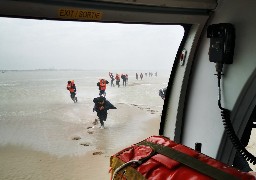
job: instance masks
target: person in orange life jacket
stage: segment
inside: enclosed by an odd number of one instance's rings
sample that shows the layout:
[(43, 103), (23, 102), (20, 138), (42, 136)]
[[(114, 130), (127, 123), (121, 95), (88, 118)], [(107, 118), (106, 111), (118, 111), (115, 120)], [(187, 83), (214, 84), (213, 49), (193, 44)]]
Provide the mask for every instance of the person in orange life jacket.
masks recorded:
[(123, 81), (123, 86), (126, 86), (126, 77), (123, 73), (121, 76), (121, 77)]
[(107, 117), (107, 111), (110, 109), (117, 109), (114, 105), (109, 102), (105, 97), (99, 96), (101, 97), (94, 98), (93, 101), (95, 104), (93, 109), (93, 113), (95, 110), (97, 113), (97, 115), (100, 121), (101, 126), (99, 127), (102, 129), (104, 129), (104, 121), (106, 121)]
[(109, 72), (109, 75), (111, 79), (111, 88), (113, 86), (114, 88), (114, 83), (113, 83), (115, 79), (113, 75), (113, 73)]
[(116, 84), (119, 88), (120, 87), (120, 83), (119, 85), (120, 81), (120, 78), (118, 74), (117, 73), (115, 78), (116, 80)]
[(67, 90), (69, 90), (71, 99), (74, 101), (75, 104), (77, 101), (77, 97), (75, 97), (76, 95), (76, 86), (74, 82), (74, 80), (70, 81), (68, 81), (67, 86)]
[(99, 94), (101, 97), (103, 94), (104, 98), (106, 95), (106, 91), (105, 93), (106, 87), (106, 86), (109, 82), (108, 81), (104, 79), (100, 79), (100, 80), (97, 84), (97, 86), (99, 86), (100, 93)]

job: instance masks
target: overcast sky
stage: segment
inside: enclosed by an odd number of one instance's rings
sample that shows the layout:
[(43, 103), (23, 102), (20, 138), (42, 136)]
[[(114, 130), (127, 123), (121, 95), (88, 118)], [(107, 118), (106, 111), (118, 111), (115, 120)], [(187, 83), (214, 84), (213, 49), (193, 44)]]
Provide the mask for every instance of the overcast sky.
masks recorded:
[(48, 68), (63, 69), (99, 69), (114, 70), (118, 69), (133, 70), (159, 70), (163, 69), (170, 70), (178, 48), (184, 33), (183, 27), (179, 26), (165, 25), (160, 26), (152, 25), (134, 25), (106, 23), (56, 21), (38, 20), (30, 20), (6, 18), (0, 18), (0, 69), (11, 70), (48, 69)]

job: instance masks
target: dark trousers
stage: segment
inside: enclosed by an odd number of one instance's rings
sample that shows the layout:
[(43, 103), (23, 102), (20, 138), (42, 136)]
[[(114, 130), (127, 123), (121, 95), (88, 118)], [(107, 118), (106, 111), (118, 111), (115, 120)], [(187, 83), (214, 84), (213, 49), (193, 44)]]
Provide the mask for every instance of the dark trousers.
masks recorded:
[(111, 86), (114, 86), (114, 80), (111, 80)]
[(120, 86), (119, 82), (121, 81), (119, 80), (120, 81), (116, 81), (116, 85), (119, 87)]
[(98, 112), (97, 115), (99, 118), (101, 126), (104, 126), (104, 121), (106, 121), (107, 117), (107, 112), (103, 111), (104, 112)]
[(70, 92), (70, 96), (72, 100), (75, 98), (76, 93), (74, 92)]
[(126, 80), (123, 80), (123, 86), (126, 86)]

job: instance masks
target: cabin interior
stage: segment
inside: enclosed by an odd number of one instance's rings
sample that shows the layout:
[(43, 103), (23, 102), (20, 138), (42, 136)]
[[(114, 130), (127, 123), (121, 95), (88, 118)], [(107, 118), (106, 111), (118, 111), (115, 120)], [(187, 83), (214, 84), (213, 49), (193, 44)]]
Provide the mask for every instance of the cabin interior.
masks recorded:
[[(56, 20), (65, 21), (82, 21), (110, 23), (147, 24), (167, 25), (165, 24), (183, 25), (185, 32), (183, 39), (179, 47), (171, 72), (168, 84), (166, 97), (163, 108), (159, 132), (159, 134), (170, 138), (189, 147), (194, 148), (196, 143), (202, 143), (202, 153), (228, 164), (232, 166), (237, 150), (231, 141), (226, 131), (222, 121), (221, 111), (218, 106), (219, 89), (218, 88), (218, 79), (216, 75), (215, 63), (209, 60), (209, 49), (211, 42), (208, 26), (215, 24), (226, 23), (231, 24), (234, 29), (234, 36), (231, 36), (231, 41), (234, 41), (233, 54), (230, 55), (233, 62), (228, 64), (224, 63), (221, 75), (220, 87), (221, 103), (223, 108), (227, 109), (231, 112), (230, 117), (235, 134), (240, 140), (245, 132), (253, 130), (253, 123), (255, 120), (256, 106), (256, 62), (254, 58), (256, 57), (255, 44), (256, 38), (255, 33), (256, 29), (255, 12), (256, 2), (251, 0), (242, 1), (224, 0), (105, 0), (93, 0), (89, 1), (79, 0), (2, 0), (0, 3), (0, 17)], [(89, 9), (91, 14), (82, 14), (79, 16), (72, 14), (78, 9), (85, 13)], [(217, 26), (223, 28), (226, 30), (224, 26)]]

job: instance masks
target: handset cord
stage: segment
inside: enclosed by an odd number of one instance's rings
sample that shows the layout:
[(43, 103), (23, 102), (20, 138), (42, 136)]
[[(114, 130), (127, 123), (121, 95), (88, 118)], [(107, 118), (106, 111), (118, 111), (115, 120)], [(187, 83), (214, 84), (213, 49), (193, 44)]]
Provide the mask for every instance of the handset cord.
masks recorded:
[(256, 164), (256, 157), (246, 150), (245, 146), (243, 145), (237, 136), (234, 130), (233, 126), (231, 122), (230, 114), (231, 114), (230, 110), (226, 109), (221, 106), (221, 86), (220, 88), (221, 75), (222, 75), (220, 71), (217, 71), (218, 85), (218, 105), (221, 111), (222, 121), (225, 129), (231, 141), (238, 152), (248, 161), (254, 165)]

